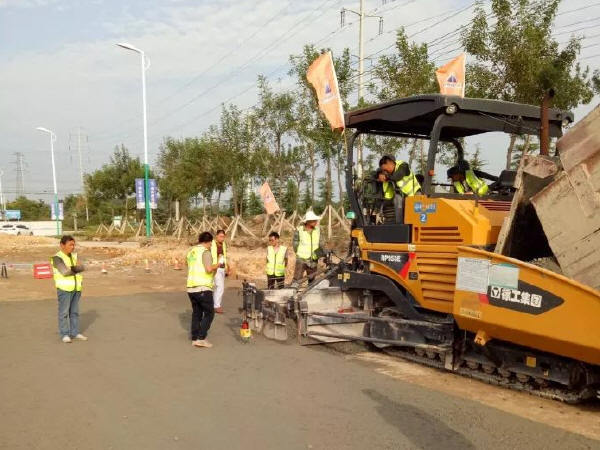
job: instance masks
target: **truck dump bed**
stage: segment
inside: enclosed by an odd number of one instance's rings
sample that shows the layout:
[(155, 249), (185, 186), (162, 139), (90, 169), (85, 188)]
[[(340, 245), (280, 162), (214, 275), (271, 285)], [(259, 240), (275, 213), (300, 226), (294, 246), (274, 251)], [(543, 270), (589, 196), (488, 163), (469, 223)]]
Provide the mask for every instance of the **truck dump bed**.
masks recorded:
[(596, 289), (600, 289), (600, 105), (578, 123), (558, 141), (557, 146), (562, 170), (558, 170), (549, 184), (530, 198), (542, 226), (550, 247), (559, 264), (564, 275)]

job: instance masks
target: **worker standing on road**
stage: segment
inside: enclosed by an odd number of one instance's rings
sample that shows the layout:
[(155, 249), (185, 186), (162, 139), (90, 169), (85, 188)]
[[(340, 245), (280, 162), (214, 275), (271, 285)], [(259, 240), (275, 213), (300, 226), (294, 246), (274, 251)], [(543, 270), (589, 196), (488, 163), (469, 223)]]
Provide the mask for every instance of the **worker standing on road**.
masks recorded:
[(224, 230), (221, 229), (216, 232), (216, 239), (212, 241), (211, 252), (213, 260), (213, 264), (218, 264), (218, 268), (214, 278), (214, 304), (215, 312), (221, 314), (223, 313), (222, 302), (225, 286), (225, 278), (230, 272), (228, 260), (227, 244), (225, 242), (226, 235)]
[(210, 348), (213, 345), (206, 340), (207, 334), (214, 317), (214, 307), (213, 292), (215, 271), (219, 269), (219, 264), (213, 264), (213, 259), (210, 251), (213, 240), (212, 234), (208, 232), (204, 232), (199, 235), (199, 241), (198, 245), (191, 248), (187, 255), (188, 272), (187, 285), (187, 290), (192, 306), (191, 337), (193, 346)]
[(305, 272), (309, 282), (314, 280), (317, 269), (318, 258), (324, 256), (324, 254), (321, 243), (320, 229), (318, 225), (320, 218), (312, 211), (308, 211), (306, 214), (302, 224), (296, 229), (293, 238), (293, 248), (296, 255), (296, 260), (293, 281), (293, 285), (297, 287)]
[(74, 252), (75, 248), (75, 240), (72, 236), (64, 235), (60, 241), (60, 251), (55, 254), (51, 259), (51, 264), (53, 268), (53, 277), (57, 291), (58, 303), (58, 323), (59, 331), (63, 343), (71, 343), (73, 339), (82, 341), (86, 341), (88, 338), (79, 332), (79, 302), (81, 295), (84, 266), (78, 264), (77, 254)]
[(380, 159), (379, 164), (380, 169), (386, 173), (388, 180), (395, 183), (399, 192), (406, 197), (413, 196), (420, 192), (421, 187), (415, 176), (412, 172), (408, 164), (400, 160), (396, 161), (392, 156), (386, 155)]
[(489, 190), (489, 188), (487, 184), (475, 174), (475, 171), (471, 169), (467, 161), (460, 161), (457, 165), (450, 168), (447, 172), (448, 178), (452, 180), (455, 193), (464, 194), (467, 192), (472, 192), (479, 196), (483, 196), (487, 194)]
[(268, 289), (279, 289), (284, 287), (285, 276), (288, 259), (287, 247), (279, 244), (280, 235), (276, 232), (271, 232), (268, 237), (269, 241), (269, 245), (267, 248), (267, 254), (266, 269)]

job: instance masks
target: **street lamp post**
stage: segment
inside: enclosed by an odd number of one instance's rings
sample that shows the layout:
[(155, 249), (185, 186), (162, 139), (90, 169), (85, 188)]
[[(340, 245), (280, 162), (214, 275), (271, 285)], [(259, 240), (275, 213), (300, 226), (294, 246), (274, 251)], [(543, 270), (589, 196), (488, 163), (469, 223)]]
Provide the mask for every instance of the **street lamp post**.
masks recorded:
[(53, 178), (54, 196), (55, 215), (56, 221), (56, 235), (60, 237), (59, 211), (59, 207), (57, 188), (56, 174), (54, 153), (53, 144), (56, 139), (56, 135), (50, 130), (46, 128), (42, 127), (38, 127), (35, 129), (50, 134), (50, 141), (51, 157)]
[(143, 116), (143, 129), (144, 151), (144, 190), (145, 206), (146, 228), (146, 235), (148, 239), (151, 234), (151, 217), (149, 183), (149, 167), (148, 160), (147, 137), (147, 129), (146, 84), (146, 78), (145, 73), (149, 66), (146, 66), (146, 62), (145, 53), (141, 50), (128, 43), (117, 43), (119, 47), (139, 53), (141, 56), (142, 90)]
[(5, 221), (6, 211), (6, 207), (2, 186), (2, 177), (4, 173), (1, 169), (0, 172), (0, 212), (1, 210), (0, 218)]

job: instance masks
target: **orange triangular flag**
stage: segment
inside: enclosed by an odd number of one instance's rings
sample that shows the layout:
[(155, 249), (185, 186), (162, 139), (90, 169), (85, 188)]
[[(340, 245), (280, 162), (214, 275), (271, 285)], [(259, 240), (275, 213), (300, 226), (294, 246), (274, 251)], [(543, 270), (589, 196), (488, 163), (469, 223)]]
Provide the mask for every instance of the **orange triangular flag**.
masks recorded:
[(266, 181), (259, 190), (260, 195), (262, 199), (267, 214), (273, 214), (280, 210), (278, 204), (273, 195), (269, 185)]
[(464, 52), (457, 57), (438, 69), (436, 72), (437, 79), (440, 86), (440, 93), (446, 95), (452, 95), (464, 97), (465, 87), (465, 66), (466, 56)]
[(315, 89), (319, 103), (319, 107), (331, 125), (332, 130), (343, 130), (345, 127), (344, 114), (336, 75), (331, 52), (329, 51), (320, 55), (310, 66), (307, 72), (307, 79)]

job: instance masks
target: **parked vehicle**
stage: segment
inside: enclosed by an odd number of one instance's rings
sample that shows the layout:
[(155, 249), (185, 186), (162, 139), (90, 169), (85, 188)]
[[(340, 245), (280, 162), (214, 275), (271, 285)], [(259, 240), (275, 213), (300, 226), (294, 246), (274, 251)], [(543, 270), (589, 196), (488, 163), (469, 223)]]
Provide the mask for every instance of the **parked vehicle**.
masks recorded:
[(0, 225), (0, 234), (21, 235), (26, 235), (33, 236), (33, 231), (27, 226), (22, 224), (16, 223), (11, 223), (7, 224)]

